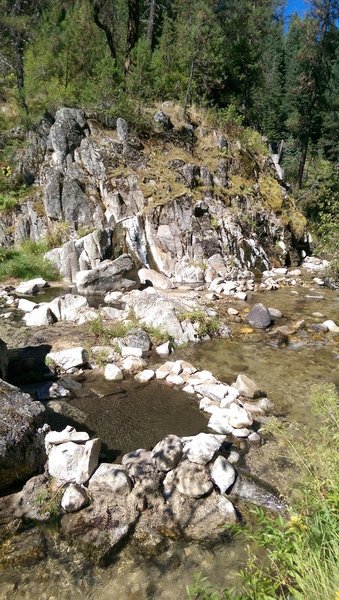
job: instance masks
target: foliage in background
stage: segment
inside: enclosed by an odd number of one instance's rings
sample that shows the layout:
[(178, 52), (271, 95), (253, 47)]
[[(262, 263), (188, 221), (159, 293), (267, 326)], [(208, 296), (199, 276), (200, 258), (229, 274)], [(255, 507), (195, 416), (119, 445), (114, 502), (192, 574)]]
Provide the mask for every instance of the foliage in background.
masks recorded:
[(71, 2), (56, 3), (51, 0), (40, 0), (32, 4), (26, 0), (0, 0), (0, 21), (3, 31), (3, 42), (0, 52), (0, 80), (2, 91), (0, 101), (12, 107), (15, 99), (27, 122), (33, 122), (47, 110), (53, 111), (62, 105), (74, 105), (96, 112), (107, 123), (118, 115), (137, 121), (143, 104), (168, 100), (181, 102), (185, 110), (194, 103), (220, 111), (220, 118), (227, 124), (244, 125), (257, 129), (271, 140), (286, 140), (284, 163), (290, 163), (291, 151), (295, 162), (286, 171), (300, 187), (307, 159), (320, 151), (333, 163), (337, 158), (336, 126), (338, 111), (338, 24), (338, 0), (311, 0), (305, 18), (293, 14), (287, 28), (284, 19), (284, 0), (267, 0), (253, 3), (248, 0), (230, 0), (226, 3), (213, 0), (141, 0), (75, 0)]
[[(182, 0), (84, 0), (56, 3), (51, 0), (42, 0), (32, 3), (27, 0), (0, 0), (0, 25), (2, 29), (2, 42), (0, 50), (0, 125), (5, 129), (12, 127), (17, 116), (17, 123), (26, 126), (35, 121), (47, 111), (53, 112), (62, 105), (81, 107), (105, 125), (114, 126), (116, 117), (121, 116), (139, 133), (147, 135), (150, 124), (143, 107), (168, 100), (180, 102), (187, 117), (194, 124), (192, 105), (209, 110), (211, 127), (218, 126), (249, 150), (267, 154), (261, 135), (272, 143), (284, 140), (282, 156), (285, 178), (294, 187), (301, 188), (300, 205), (311, 222), (317, 241), (317, 250), (335, 255), (338, 249), (332, 246), (338, 229), (337, 192), (334, 183), (337, 176), (334, 167), (338, 162), (337, 128), (339, 101), (339, 57), (338, 0), (311, 0), (305, 16), (292, 15), (287, 25), (284, 16), (284, 0), (248, 1)], [(10, 167), (17, 140), (12, 132), (0, 137), (0, 169)], [(321, 177), (323, 161), (328, 161), (333, 167), (326, 183), (314, 182)], [(0, 199), (0, 210), (7, 210), (16, 204), (13, 196), (9, 195)], [(7, 187), (0, 192), (12, 192), (15, 178), (3, 179)], [(298, 235), (304, 234), (304, 223), (298, 222), (294, 228)], [(313, 174), (313, 165), (320, 168), (318, 176)]]

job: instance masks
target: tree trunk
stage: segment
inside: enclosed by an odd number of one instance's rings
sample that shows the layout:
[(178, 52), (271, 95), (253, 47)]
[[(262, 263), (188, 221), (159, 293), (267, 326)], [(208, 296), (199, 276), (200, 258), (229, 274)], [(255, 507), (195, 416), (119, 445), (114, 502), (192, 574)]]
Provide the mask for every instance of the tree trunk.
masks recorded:
[(24, 110), (27, 116), (28, 114), (28, 107), (26, 102), (24, 86), (24, 50), (25, 44), (22, 38), (18, 35), (15, 40), (15, 51), (16, 57), (15, 74), (17, 83), (18, 95), (18, 100), (19, 104)]
[(105, 34), (108, 47), (112, 58), (116, 61), (117, 58), (113, 35), (110, 26), (100, 18), (100, 10), (102, 7), (102, 2), (94, 2), (93, 7), (93, 17), (94, 21), (98, 28), (100, 28)]
[(297, 179), (297, 189), (300, 189), (302, 186), (303, 179), (305, 166), (307, 155), (309, 140), (309, 135), (304, 142), (303, 147), (302, 145), (301, 155), (299, 163)]
[(150, 48), (152, 48), (155, 23), (156, 5), (156, 0), (150, 0), (150, 6), (148, 18), (147, 29), (147, 40)]
[(139, 34), (139, 0), (128, 0), (128, 13), (127, 36), (127, 40), (125, 60), (125, 73), (126, 75), (129, 71), (131, 63), (131, 53), (136, 44), (138, 40)]

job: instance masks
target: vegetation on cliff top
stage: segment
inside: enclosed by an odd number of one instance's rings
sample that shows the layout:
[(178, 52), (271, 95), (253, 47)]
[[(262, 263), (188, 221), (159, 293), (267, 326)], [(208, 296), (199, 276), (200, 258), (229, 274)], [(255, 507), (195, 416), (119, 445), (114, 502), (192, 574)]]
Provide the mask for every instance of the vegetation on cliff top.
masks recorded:
[[(6, 171), (10, 162), (7, 148), (15, 146), (13, 126), (32, 124), (47, 111), (53, 112), (62, 105), (81, 107), (105, 125), (113, 125), (117, 116), (123, 116), (140, 131), (147, 134), (149, 119), (142, 107), (157, 104), (166, 111), (165, 101), (179, 102), (188, 121), (195, 125), (193, 105), (209, 109), (211, 126), (227, 130), (232, 138), (240, 137), (241, 146), (265, 147), (256, 130), (270, 141), (273, 149), (280, 151), (286, 179), (297, 189), (296, 203), (303, 208), (323, 251), (337, 252), (333, 242), (338, 226), (337, 147), (336, 128), (338, 104), (338, 0), (312, 0), (304, 17), (293, 14), (286, 27), (283, 0), (272, 0), (252, 3), (245, 0), (231, 0), (226, 3), (213, 0), (118, 0), (113, 4), (107, 0), (78, 0), (60, 3), (44, 0), (32, 3), (25, 0), (0, 0), (0, 21), (2, 41), (0, 53), (0, 125), (5, 134), (0, 137), (0, 166)], [(275, 185), (270, 188), (262, 182), (261, 191), (271, 209), (279, 207), (281, 199)], [(2, 209), (8, 209), (14, 202), (13, 196), (8, 195), (1, 200)], [(301, 221), (294, 229), (302, 231)], [(157, 204), (163, 199), (153, 197)]]

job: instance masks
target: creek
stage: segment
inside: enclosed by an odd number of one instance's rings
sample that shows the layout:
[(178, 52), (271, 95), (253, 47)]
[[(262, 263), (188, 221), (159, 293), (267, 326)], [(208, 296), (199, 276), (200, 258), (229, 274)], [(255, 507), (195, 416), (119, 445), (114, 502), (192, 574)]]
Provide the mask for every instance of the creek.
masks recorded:
[[(0, 598), (4, 600), (34, 599), (45, 600), (67, 600), (77, 596), (92, 600), (162, 600), (185, 599), (186, 585), (192, 582), (193, 573), (200, 572), (218, 586), (225, 587), (236, 584), (240, 569), (245, 565), (246, 557), (243, 540), (239, 537), (230, 539), (225, 532), (225, 538), (216, 545), (188, 543), (181, 539), (165, 539), (161, 548), (154, 553), (131, 542), (124, 547), (111, 565), (105, 568), (92, 567), (84, 557), (56, 536), (45, 560), (35, 565), (0, 573)], [(339, 309), (338, 294), (330, 289), (312, 290), (303, 287), (294, 289), (286, 288), (252, 296), (251, 303), (261, 301), (280, 310), (284, 315), (281, 324), (305, 318), (306, 326), (291, 336), (287, 346), (280, 348), (270, 346), (266, 333), (242, 329), (241, 323), (234, 323), (232, 338), (207, 342), (177, 351), (175, 357), (187, 359), (198, 368), (211, 370), (215, 376), (228, 383), (234, 381), (237, 373), (242, 372), (255, 380), (274, 403), (274, 414), (289, 423), (298, 437), (302, 424), (316, 429), (317, 421), (310, 411), (310, 391), (311, 385), (332, 382), (339, 386), (339, 358), (338, 335), (310, 330), (310, 323), (320, 323), (327, 319), (338, 320)], [(69, 402), (69, 418), (54, 411), (50, 422), (58, 428), (64, 426), (65, 419), (102, 437), (105, 456), (110, 460), (117, 459), (125, 452), (140, 447), (150, 447), (168, 433), (188, 435), (207, 430), (207, 420), (198, 410), (196, 401), (185, 394), (154, 382), (144, 387), (120, 381), (114, 394), (108, 392), (113, 388), (99, 376), (90, 374), (85, 381), (83, 394)], [(252, 472), (274, 485), (287, 497), (295, 482), (295, 472), (292, 465), (285, 459), (283, 451), (275, 446), (274, 441), (269, 440), (263, 447), (249, 451), (248, 462)], [(321, 313), (324, 317), (314, 317), (314, 313)]]

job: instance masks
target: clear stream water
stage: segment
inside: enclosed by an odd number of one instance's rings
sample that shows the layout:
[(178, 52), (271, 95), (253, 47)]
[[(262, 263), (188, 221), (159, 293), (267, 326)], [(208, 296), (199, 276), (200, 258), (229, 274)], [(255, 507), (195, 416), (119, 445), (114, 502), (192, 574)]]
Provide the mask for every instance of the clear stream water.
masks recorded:
[[(120, 552), (114, 563), (104, 569), (92, 568), (80, 554), (69, 548), (65, 542), (56, 542), (47, 559), (32, 567), (22, 567), (16, 571), (0, 573), (0, 598), (8, 600), (66, 600), (78, 597), (94, 600), (176, 600), (186, 599), (186, 585), (192, 582), (193, 573), (200, 572), (215, 584), (227, 587), (236, 583), (239, 569), (245, 565), (246, 555), (243, 542), (240, 537), (211, 547), (181, 540), (166, 540), (161, 551), (155, 556), (149, 556), (131, 543)], [(310, 411), (310, 389), (313, 384), (332, 382), (339, 386), (339, 336), (301, 330), (291, 337), (287, 348), (275, 348), (268, 345), (266, 333), (241, 333), (242, 324), (233, 324), (233, 338), (203, 343), (177, 352), (175, 357), (184, 357), (198, 367), (210, 370), (221, 379), (231, 384), (238, 372), (244, 372), (257, 381), (274, 403), (274, 413), (295, 426), (306, 422), (312, 428), (318, 424)], [(118, 459), (124, 452), (140, 447), (151, 447), (167, 433), (186, 435), (207, 431), (207, 419), (198, 411), (196, 401), (181, 393), (154, 382), (146, 387), (119, 381), (112, 395), (112, 384), (91, 375), (84, 385), (83, 396), (69, 402), (69, 419), (53, 413), (54, 424), (62, 426), (67, 420), (102, 437), (104, 453), (109, 460)], [(291, 289), (285, 288), (260, 296), (253, 296), (252, 303), (259, 300), (282, 311), (287, 318), (287, 322), (305, 319), (307, 324), (321, 322), (327, 319), (339, 320), (339, 295), (332, 290), (298, 288), (299, 295), (291, 294)], [(270, 456), (270, 440), (256, 451), (254, 463), (258, 474), (264, 475), (274, 483), (281, 481), (285, 494), (295, 477), (293, 469), (286, 469), (282, 476), (280, 462)], [(311, 315), (318, 311), (325, 316), (318, 318)], [(305, 298), (314, 295), (324, 299)]]

